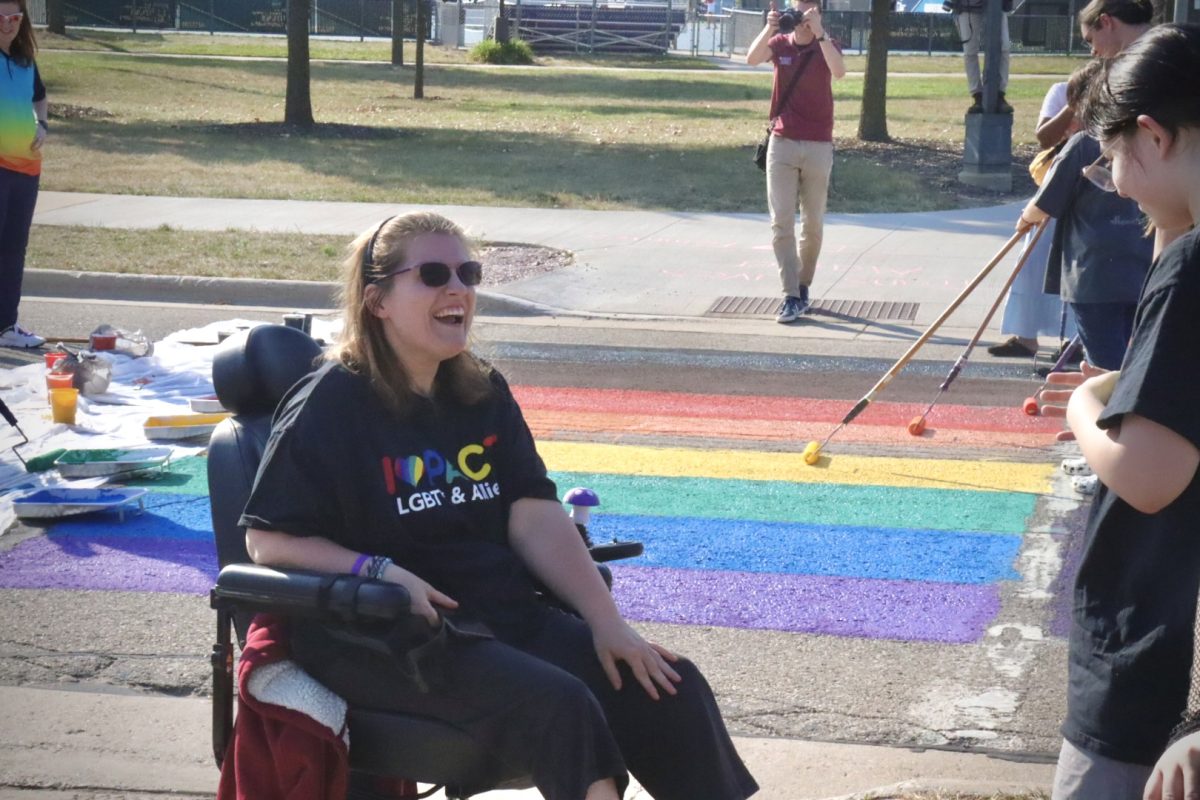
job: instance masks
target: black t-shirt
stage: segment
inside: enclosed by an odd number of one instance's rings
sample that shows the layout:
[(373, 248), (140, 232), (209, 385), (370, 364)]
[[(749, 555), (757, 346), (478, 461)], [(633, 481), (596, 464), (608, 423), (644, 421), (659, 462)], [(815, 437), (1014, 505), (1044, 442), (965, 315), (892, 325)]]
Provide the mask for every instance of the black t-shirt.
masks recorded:
[[(1074, 595), (1074, 624), (1070, 635), (1068, 713), (1062, 732), (1075, 745), (1118, 760), (1149, 765), (1155, 762), (1186, 705), (1200, 569), (1200, 477), (1196, 476), (1175, 502), (1152, 516), (1138, 512), (1102, 485), (1095, 499)], [(1136, 313), (1134, 333), (1117, 386), (1098, 423), (1103, 429), (1119, 425), (1124, 414), (1134, 413), (1165, 426), (1200, 448), (1200, 384), (1196, 372), (1200, 357), (1200, 231), (1193, 231), (1165, 250), (1148, 275)]]
[(1052, 293), (1059, 293), (1065, 301), (1075, 303), (1136, 303), (1151, 261), (1153, 244), (1144, 234), (1144, 216), (1134, 200), (1097, 188), (1080, 173), (1101, 155), (1100, 143), (1085, 133), (1078, 133), (1070, 139), (1058, 156), (1034, 199), (1036, 206), (1057, 220), (1054, 243), (1047, 265), (1046, 290)]
[(528, 573), (507, 541), (510, 504), (521, 498), (556, 499), (556, 488), (537, 453), (527, 425), (503, 378), (493, 372), (493, 396), (478, 405), (463, 406), (425, 401), (404, 418), (385, 407), (363, 377), (332, 363), (297, 384), (277, 409), (271, 435), (241, 525), (302, 536), (322, 536), (361, 553), (386, 556), (460, 602), (460, 611), (497, 627), (518, 626), (541, 608)]

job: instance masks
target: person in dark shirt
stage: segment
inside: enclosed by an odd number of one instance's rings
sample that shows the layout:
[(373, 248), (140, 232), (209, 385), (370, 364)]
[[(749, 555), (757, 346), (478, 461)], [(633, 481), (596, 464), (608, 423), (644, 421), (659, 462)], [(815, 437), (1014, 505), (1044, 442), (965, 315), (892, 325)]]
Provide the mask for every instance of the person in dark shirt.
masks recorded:
[(1200, 574), (1200, 477), (1200, 384), (1193, 367), (1200, 362), (1200, 231), (1200, 106), (1200, 26), (1164, 24), (1145, 33), (1107, 66), (1105, 75), (1091, 88), (1083, 119), (1104, 150), (1103, 162), (1091, 165), (1123, 195), (1135, 199), (1154, 224), (1164, 245), (1148, 274), (1135, 312), (1133, 336), (1119, 371), (1052, 374), (1045, 398), (1048, 414), (1065, 414), (1070, 430), (1102, 484), (1091, 511), (1077, 580), (1068, 661), (1068, 708), (1053, 800), (1129, 800), (1186, 796), (1182, 789), (1197, 787), (1200, 775), (1188, 742), (1164, 752), (1171, 731), (1187, 704)]
[[(1046, 292), (1060, 294), (1072, 311), (1087, 358), (1090, 364), (1112, 371), (1119, 367), (1130, 339), (1137, 300), (1151, 261), (1152, 243), (1144, 234), (1144, 217), (1135, 202), (1089, 180), (1084, 171), (1102, 155), (1099, 143), (1082, 130), (1071, 135), (1035, 197), (1027, 204), (1018, 221), (1017, 230), (1026, 230), (1049, 216), (1058, 221), (1046, 271)], [(1074, 73), (1068, 83), (1068, 102), (1075, 106), (1100, 69), (1100, 61), (1092, 61)]]
[[(707, 682), (690, 662), (643, 638), (624, 621), (573, 524), (561, 506), (523, 418), (502, 376), (470, 353), (468, 344), (481, 270), (460, 227), (433, 213), (414, 213), (390, 218), (356, 239), (343, 284), (344, 335), (323, 366), (297, 384), (280, 403), (259, 472), (243, 516), (248, 552), (257, 564), (364, 575), (401, 584), (411, 593), (413, 610), (436, 626), (451, 618), (447, 666), (423, 687), (396, 661), (336, 627), (293, 620), (291, 643), (294, 660), (352, 705), (409, 712), (444, 720), (470, 732), (502, 762), (528, 770), (538, 790), (549, 800), (614, 800), (625, 790), (628, 770), (658, 800), (743, 800), (758, 789), (733, 747)], [(578, 613), (578, 617), (542, 602), (535, 578)]]

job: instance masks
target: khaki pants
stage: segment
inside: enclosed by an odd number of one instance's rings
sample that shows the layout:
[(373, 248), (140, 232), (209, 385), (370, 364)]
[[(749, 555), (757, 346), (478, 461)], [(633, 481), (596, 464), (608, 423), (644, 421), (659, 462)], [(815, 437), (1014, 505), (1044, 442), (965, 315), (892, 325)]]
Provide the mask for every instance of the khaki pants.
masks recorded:
[[(983, 78), (980, 65), (980, 53), (984, 48), (984, 39), (986, 14), (982, 11), (961, 11), (953, 15), (963, 47), (965, 68), (969, 91), (973, 95), (983, 93)], [(1006, 92), (1009, 76), (1011, 47), (1007, 14), (1002, 14), (1001, 21), (1000, 83), (997, 91)]]
[[(772, 242), (784, 296), (799, 296), (799, 286), (811, 286), (823, 240), (823, 221), (833, 160), (833, 142), (800, 141), (772, 135), (769, 143), (766, 169), (768, 202), (773, 235)], [(802, 220), (798, 245), (795, 230), (797, 202)]]
[(1144, 765), (1117, 761), (1076, 747), (1064, 740), (1057, 763), (1051, 800), (1141, 800), (1145, 786), (1152, 772), (1152, 768)]

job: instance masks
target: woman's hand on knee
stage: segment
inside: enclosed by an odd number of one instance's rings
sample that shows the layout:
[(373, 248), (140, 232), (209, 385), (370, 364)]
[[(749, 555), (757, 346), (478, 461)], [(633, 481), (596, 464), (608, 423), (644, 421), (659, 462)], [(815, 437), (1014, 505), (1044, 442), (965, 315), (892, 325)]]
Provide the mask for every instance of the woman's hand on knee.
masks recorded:
[(678, 661), (678, 656), (663, 646), (646, 641), (623, 620), (619, 618), (606, 625), (592, 627), (594, 645), (601, 664), (613, 687), (619, 691), (622, 687), (618, 662), (625, 662), (638, 682), (651, 698), (659, 700), (659, 688), (671, 695), (677, 694), (674, 684), (681, 681), (681, 676), (672, 668), (670, 662)]

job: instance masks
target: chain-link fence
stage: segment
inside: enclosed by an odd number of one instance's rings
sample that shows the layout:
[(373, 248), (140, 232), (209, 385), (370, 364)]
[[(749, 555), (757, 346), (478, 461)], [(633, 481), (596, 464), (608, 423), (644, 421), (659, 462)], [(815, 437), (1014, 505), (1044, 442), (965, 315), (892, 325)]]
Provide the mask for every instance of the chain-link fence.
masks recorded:
[[(728, 8), (733, 0), (722, 0), (707, 6), (692, 0), (626, 3), (620, 7), (594, 2), (548, 4), (505, 0), (504, 11), (514, 33), (540, 52), (665, 52), (676, 49), (698, 55), (730, 56), (744, 54), (763, 26), (765, 11)], [(65, 4), (67, 25), (111, 28), (286, 34), (286, 0), (81, 0)], [(426, 38), (440, 41), (443, 24), (449, 23), (447, 46), (471, 46), (491, 34), (501, 7), (497, 0), (459, 4), (425, 0), (400, 0), (402, 29), (409, 38), (416, 34), (416, 2), (428, 3)], [(394, 0), (312, 0), (310, 32), (317, 35), (391, 37)], [(1013, 51), (1017, 53), (1085, 54), (1088, 50), (1072, 17), (1015, 13), (1008, 18)], [(899, 12), (890, 14), (890, 52), (954, 53), (962, 48), (950, 14)], [(825, 26), (847, 51), (865, 51), (870, 31), (870, 12), (832, 10), (825, 13)], [(44, 0), (30, 0), (30, 13), (36, 23), (45, 23)]]
[[(104, 27), (138, 30), (148, 29), (165, 30), (286, 34), (287, 0), (132, 0), (87, 0), (87, 2), (65, 2), (66, 25), (71, 26)], [(390, 37), (393, 30), (393, 0), (313, 0), (309, 28), (316, 35), (372, 37)], [(403, 0), (400, 5), (403, 29), (410, 37), (416, 32), (417, 2), (425, 2), (432, 8), (431, 0)], [(31, 16), (36, 23), (45, 23), (44, 1), (36, 0), (30, 6)], [(427, 37), (436, 37), (435, 15), (426, 13)]]
[[(961, 52), (962, 43), (950, 14), (898, 12), (890, 14), (889, 52), (908, 52), (934, 54)], [(1089, 46), (1079, 36), (1073, 17), (1014, 14), (1009, 16), (1010, 39), (1013, 53), (1086, 54)], [(870, 13), (863, 11), (828, 11), (823, 16), (824, 26), (847, 52), (865, 52), (870, 32)], [(765, 11), (738, 10), (731, 13), (728, 23), (730, 29), (724, 37), (729, 44), (727, 55), (744, 54), (762, 28), (765, 18)]]

